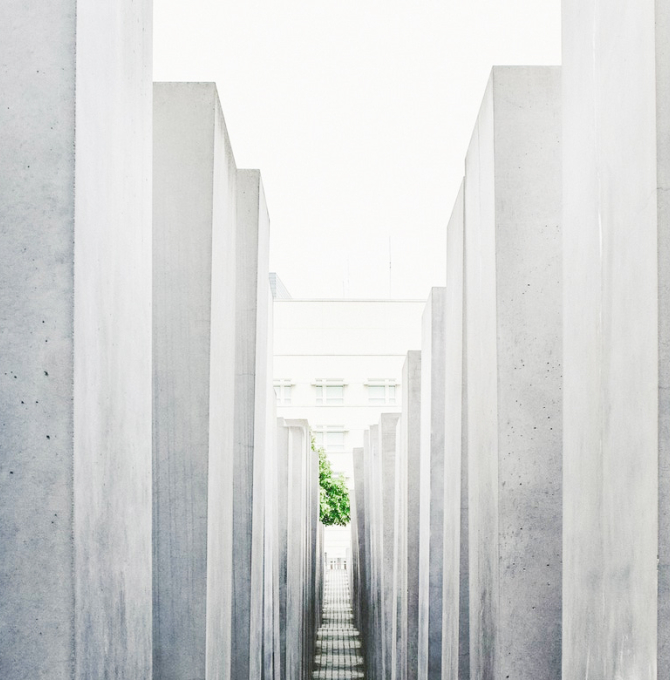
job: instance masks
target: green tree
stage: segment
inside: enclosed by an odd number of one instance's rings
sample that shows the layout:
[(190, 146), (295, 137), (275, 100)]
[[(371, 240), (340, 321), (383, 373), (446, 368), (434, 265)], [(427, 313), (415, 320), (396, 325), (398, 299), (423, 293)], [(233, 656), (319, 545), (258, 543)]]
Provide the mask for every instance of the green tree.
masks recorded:
[(320, 521), (327, 526), (337, 525), (346, 526), (350, 520), (350, 503), (349, 492), (344, 475), (334, 476), (331, 464), (323, 448), (316, 448), (314, 440), (312, 438), (312, 449), (319, 457), (320, 510)]

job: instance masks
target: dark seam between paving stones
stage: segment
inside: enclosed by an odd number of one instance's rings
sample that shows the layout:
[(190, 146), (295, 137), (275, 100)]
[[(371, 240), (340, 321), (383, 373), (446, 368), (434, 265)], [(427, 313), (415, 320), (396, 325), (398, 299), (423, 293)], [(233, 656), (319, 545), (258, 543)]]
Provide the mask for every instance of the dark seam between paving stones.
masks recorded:
[(348, 572), (343, 569), (326, 570), (324, 589), (323, 623), (317, 634), (315, 668), (313, 675), (313, 680), (348, 680), (364, 678), (363, 663), (359, 633), (353, 624), (353, 617), (349, 593)]

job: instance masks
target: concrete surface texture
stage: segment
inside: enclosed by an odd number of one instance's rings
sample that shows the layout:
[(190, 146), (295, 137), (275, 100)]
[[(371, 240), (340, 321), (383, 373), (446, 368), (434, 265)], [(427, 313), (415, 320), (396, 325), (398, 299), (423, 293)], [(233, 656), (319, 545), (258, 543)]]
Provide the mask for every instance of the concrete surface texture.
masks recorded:
[(561, 76), (559, 67), (494, 67), (466, 159), (465, 189), (467, 370), (469, 487), (471, 673), (473, 677), (561, 678), (561, 491), (562, 469), (561, 407), (562, 355), (561, 326)]
[(383, 527), (381, 495), (381, 461), (379, 425), (372, 425), (364, 442), (365, 460), (365, 473), (369, 534), (370, 581), (369, 589), (370, 593), (369, 611), (366, 635), (366, 669), (372, 680), (385, 678), (384, 669), (383, 640), (384, 631), (382, 616), (382, 531)]
[(150, 2), (110, 1), (86, 5), (65, 0), (39, 9), (13, 0), (3, 5), (0, 26), (0, 64), (3, 74), (3, 105), (0, 114), (0, 321), (1, 387), (0, 578), (4, 586), (0, 610), (0, 675), (4, 678), (99, 678), (106, 671), (120, 678), (149, 678), (151, 671), (151, 10)]
[(445, 376), (445, 347), (446, 341), (445, 308), (446, 290), (442, 287), (431, 289), (422, 320), (421, 388), (419, 487), (419, 582), (418, 644), (417, 663), (419, 680), (439, 680), (441, 676), (442, 646), (442, 598), (443, 578), (442, 574), (444, 518)]
[(352, 537), (356, 536), (356, 542), (352, 547), (354, 575), (354, 620), (363, 637), (364, 655), (367, 654), (366, 636), (370, 605), (370, 577), (368, 532), (367, 525), (369, 520), (367, 512), (367, 501), (365, 477), (365, 447), (353, 448), (354, 482), (354, 503), (352, 507), (352, 524), (355, 528), (352, 532)]
[(285, 678), (307, 678), (313, 652), (308, 646), (315, 633), (313, 616), (314, 598), (314, 579), (312, 559), (316, 548), (312, 538), (312, 530), (316, 514), (311, 491), (313, 471), (312, 459), (317, 457), (311, 450), (310, 430), (307, 421), (285, 421), (288, 432), (287, 500), (287, 553), (286, 638), (288, 642), (286, 646)]
[(392, 619), (394, 648), (392, 646), (391, 675), (393, 680), (415, 680), (418, 670), (417, 654), (418, 648), (419, 556), (419, 507), (421, 352), (414, 349), (408, 353), (403, 367), (402, 382), (402, 413), (397, 425), (396, 436), (396, 489), (393, 585), (395, 596), (395, 614)]
[(444, 526), (442, 650), (443, 677), (462, 680), (470, 680), (469, 657), (468, 503), (467, 415), (464, 406), (465, 387), (464, 355), (464, 187), (462, 183), (447, 228), (447, 279), (445, 303), (445, 321), (447, 329), (445, 349), (445, 409)]
[(230, 640), (232, 505), (232, 454), (235, 338), (231, 326), (223, 321), (234, 309), (236, 171), (214, 84), (164, 83), (154, 85), (153, 391), (154, 605), (153, 609), (154, 677), (168, 680), (190, 674), (215, 678), (230, 678)]
[(670, 551), (668, 421), (670, 287), (668, 251), (668, 214), (670, 75), (668, 63), (669, 3), (623, 1), (614, 6), (595, 0), (564, 0), (564, 126), (565, 398), (564, 641), (563, 658), (564, 678), (599, 677), (670, 678), (669, 579)]
[(269, 263), (269, 220), (260, 175), (257, 170), (240, 170), (237, 175), (236, 246), (236, 362), (234, 419), (233, 542), (235, 553), (232, 568), (233, 575), (232, 650), (231, 662), (236, 673), (251, 680), (260, 680), (262, 671), (263, 635), (263, 606), (265, 511), (265, 462), (266, 458), (269, 366)]
[(382, 651), (384, 658), (385, 677), (392, 675), (391, 667), (393, 640), (393, 611), (394, 591), (393, 584), (394, 562), (394, 544), (396, 491), (396, 432), (400, 414), (390, 413), (381, 415), (378, 428), (379, 438), (381, 489), (381, 581)]

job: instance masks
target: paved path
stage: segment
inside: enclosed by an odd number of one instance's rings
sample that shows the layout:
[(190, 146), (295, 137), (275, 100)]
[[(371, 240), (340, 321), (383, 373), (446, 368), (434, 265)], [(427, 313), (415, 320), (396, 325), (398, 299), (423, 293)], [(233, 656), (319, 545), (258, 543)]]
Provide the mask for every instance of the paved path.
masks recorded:
[(359, 634), (354, 625), (349, 595), (348, 572), (342, 569), (332, 569), (325, 572), (323, 623), (317, 634), (315, 669), (312, 677), (316, 680), (348, 680), (364, 678), (360, 639)]

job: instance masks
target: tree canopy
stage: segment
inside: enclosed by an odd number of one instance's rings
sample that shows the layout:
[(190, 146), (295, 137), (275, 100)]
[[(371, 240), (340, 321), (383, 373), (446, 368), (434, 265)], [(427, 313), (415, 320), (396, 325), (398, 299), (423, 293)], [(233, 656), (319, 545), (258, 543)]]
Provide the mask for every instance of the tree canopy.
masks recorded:
[(327, 526), (346, 526), (350, 520), (350, 499), (345, 477), (341, 475), (334, 476), (331, 464), (323, 448), (316, 448), (314, 440), (312, 440), (312, 450), (319, 455), (319, 464), (320, 504), (320, 521)]

